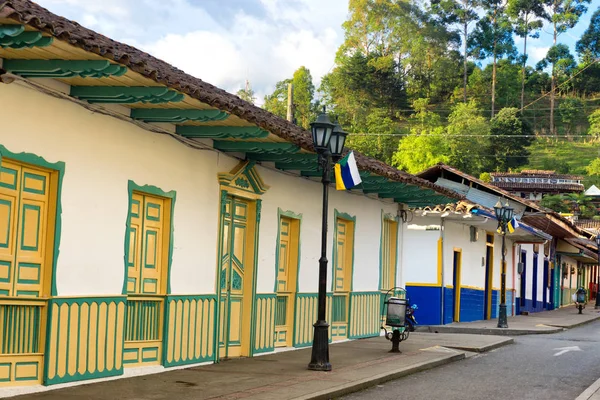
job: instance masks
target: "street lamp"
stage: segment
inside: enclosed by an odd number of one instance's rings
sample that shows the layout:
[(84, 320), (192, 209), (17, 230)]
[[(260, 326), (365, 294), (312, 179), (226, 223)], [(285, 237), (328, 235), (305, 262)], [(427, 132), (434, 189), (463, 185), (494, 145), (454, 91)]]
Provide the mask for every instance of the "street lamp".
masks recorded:
[(597, 258), (598, 262), (597, 271), (598, 276), (596, 281), (597, 289), (596, 298), (595, 309), (600, 309), (600, 234), (596, 235), (595, 239), (597, 246)]
[(326, 259), (327, 241), (328, 192), (328, 187), (331, 181), (331, 161), (336, 162), (341, 158), (347, 133), (343, 131), (339, 124), (333, 124), (325, 113), (325, 106), (323, 111), (311, 125), (313, 144), (318, 156), (318, 163), (322, 173), (323, 194), (321, 256), (319, 260), (318, 312), (318, 318), (314, 325), (314, 331), (311, 361), (308, 366), (309, 370), (328, 371), (332, 369), (329, 359), (329, 337), (328, 332), (329, 324), (325, 321), (326, 306), (327, 258)]
[(502, 238), (502, 254), (501, 277), (501, 302), (499, 308), (498, 328), (508, 328), (507, 317), (506, 294), (506, 267), (505, 252), (506, 254), (505, 240), (508, 223), (513, 219), (514, 209), (510, 206), (508, 202), (503, 206), (499, 199), (494, 208), (495, 214), (498, 221), (498, 225), (501, 230)]

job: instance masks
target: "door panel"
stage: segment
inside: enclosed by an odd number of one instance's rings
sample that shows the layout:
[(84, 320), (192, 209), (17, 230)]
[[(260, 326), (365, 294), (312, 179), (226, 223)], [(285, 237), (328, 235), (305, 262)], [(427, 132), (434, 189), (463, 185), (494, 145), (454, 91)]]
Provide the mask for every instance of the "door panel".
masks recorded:
[(285, 217), (281, 217), (279, 229), (279, 250), (276, 281), (277, 289), (277, 295), (275, 321), (275, 347), (284, 347), (292, 345), (294, 316), (294, 308), (296, 291), (299, 237), (299, 221), (295, 219)]
[(164, 295), (166, 291), (164, 253), (164, 249), (170, 239), (169, 235), (165, 231), (165, 225), (170, 211), (168, 200), (143, 193), (134, 192), (131, 196), (130, 218), (128, 227), (129, 243), (127, 251), (127, 274), (128, 316), (125, 329), (125, 366), (131, 366), (160, 365), (162, 361), (162, 334), (164, 322), (163, 313)]
[(244, 312), (245, 265), (248, 206), (248, 202), (227, 195), (222, 225), (221, 262), (219, 282), (221, 292), (220, 301), (220, 324), (219, 333), (220, 357), (239, 357), (242, 353), (242, 345), (243, 337), (242, 332)]
[(336, 221), (336, 247), (334, 277), (334, 294), (332, 300), (332, 321), (331, 328), (333, 341), (347, 339), (348, 323), (348, 315), (349, 293), (351, 289), (353, 246), (353, 222), (339, 218)]
[[(51, 249), (47, 250), (48, 236), (48, 226), (52, 172), (3, 159), (0, 166), (0, 296), (21, 297), (41, 297), (48, 294), (44, 291), (49, 283), (46, 278), (49, 274), (45, 270), (52, 267), (46, 261), (51, 258)], [(0, 303), (0, 319), (4, 318), (0, 341), (3, 345), (0, 352), (6, 373), (1, 385), (30, 384), (41, 383), (41, 369), (43, 365), (43, 334), (45, 301), (31, 302), (16, 305), (13, 301)]]
[(16, 254), (17, 220), (18, 220), (20, 183), (20, 166), (15, 165), (6, 161), (2, 161), (2, 165), (0, 169), (0, 295), (10, 296), (12, 289), (12, 277), (14, 273), (14, 266)]

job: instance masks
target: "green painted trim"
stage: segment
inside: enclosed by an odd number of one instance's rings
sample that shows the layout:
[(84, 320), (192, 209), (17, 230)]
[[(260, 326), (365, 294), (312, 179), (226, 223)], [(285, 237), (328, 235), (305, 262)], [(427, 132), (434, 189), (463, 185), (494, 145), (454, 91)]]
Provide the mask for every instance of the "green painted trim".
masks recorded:
[(265, 327), (262, 333), (266, 335), (269, 330), (271, 330), (272, 339), (273, 339), (271, 343), (265, 343), (265, 346), (261, 348), (255, 346), (256, 342), (255, 338), (258, 333), (257, 330), (261, 328), (256, 324), (256, 316), (255, 314), (253, 324), (254, 330), (253, 328), (254, 333), (252, 341), (252, 355), (257, 354), (271, 352), (275, 351), (275, 304), (277, 297), (276, 293), (270, 294), (272, 293), (265, 294), (261, 293), (255, 295), (254, 300), (255, 305), (259, 299), (266, 300), (268, 305), (270, 305), (272, 314), (271, 325)]
[[(254, 260), (252, 281), (253, 285), (251, 296), (252, 300), (251, 311), (251, 317), (252, 325), (256, 326), (256, 305), (257, 297), (256, 293), (257, 287), (258, 265), (259, 236), (260, 230), (260, 224), (262, 208), (262, 199), (256, 199), (256, 219), (255, 228), (254, 251)], [(254, 346), (256, 331), (250, 328), (249, 357), (254, 356)], [(274, 336), (274, 329), (273, 334)]]
[(301, 162), (289, 163), (281, 162), (283, 163), (276, 162), (275, 167), (278, 169), (283, 170), (287, 170), (310, 171), (319, 171), (320, 173), (319, 167), (316, 163), (314, 164), (309, 164)]
[[(214, 348), (207, 347), (207, 355), (203, 357), (200, 350), (200, 356), (185, 360), (181, 357), (179, 361), (175, 361), (174, 356), (171, 362), (167, 361), (168, 358), (167, 349), (170, 338), (174, 333), (168, 323), (170, 316), (170, 304), (173, 302), (196, 302), (197, 308), (199, 302), (209, 301), (209, 304), (213, 302), (213, 313), (208, 320), (208, 326), (202, 325), (202, 321), (198, 321), (194, 319), (195, 325), (191, 325), (191, 317), (188, 326), (188, 341), (198, 335), (201, 337), (204, 330), (209, 328), (211, 321), (215, 322), (217, 309), (218, 299), (217, 295), (213, 294), (200, 295), (168, 295), (165, 299), (164, 338), (164, 342), (162, 354), (163, 366), (170, 367), (212, 361), (214, 360)], [(212, 340), (218, 342), (218, 337), (215, 337), (215, 330), (211, 333), (209, 332), (206, 339), (210, 341), (212, 335)], [(204, 346), (201, 340), (200, 347)], [(194, 356), (196, 352), (194, 346)], [(192, 327), (194, 332), (192, 335)], [(202, 315), (204, 318), (204, 311)]]
[(171, 289), (170, 282), (172, 262), (174, 235), (174, 213), (176, 198), (176, 191), (174, 190), (166, 192), (156, 186), (148, 185), (141, 186), (129, 179), (127, 188), (128, 192), (128, 207), (125, 231), (124, 252), (124, 280), (122, 294), (127, 295), (128, 268), (129, 242), (130, 240), (129, 229), (131, 217), (132, 195), (134, 191), (145, 193), (156, 196), (171, 199), (170, 222), (170, 237), (167, 272), (167, 285), (166, 294), (171, 294)]
[(0, 144), (0, 164), (3, 157), (15, 160), (19, 162), (35, 165), (40, 167), (58, 172), (58, 181), (56, 199), (55, 232), (54, 233), (54, 247), (53, 252), (51, 288), (50, 289), (51, 296), (57, 296), (56, 281), (57, 262), (60, 250), (61, 229), (62, 223), (61, 219), (62, 213), (62, 185), (65, 172), (65, 163), (60, 161), (52, 164), (41, 157), (31, 153), (14, 153), (8, 150), (7, 148)]
[(300, 150), (299, 146), (289, 143), (262, 142), (242, 141), (229, 141), (217, 140), (213, 142), (213, 147), (218, 150), (226, 152), (233, 152), (256, 153), (263, 154), (267, 153), (276, 154), (281, 154), (294, 153)]
[(53, 38), (42, 36), (42, 33), (37, 31), (25, 31), (25, 27), (22, 25), (11, 24), (7, 25), (0, 25), (0, 48), (8, 48), (17, 49), (37, 47), (44, 47), (48, 46), (53, 42)]
[(242, 139), (265, 138), (269, 135), (269, 132), (258, 127), (252, 126), (239, 127), (231, 126), (193, 126), (187, 125), (185, 126), (177, 126), (176, 133), (185, 137), (196, 138), (228, 139)]
[[(68, 369), (65, 369), (65, 374), (62, 378), (58, 374), (58, 354), (54, 357), (56, 361), (56, 376), (51, 379), (48, 376), (50, 348), (50, 337), (53, 318), (59, 318), (62, 304), (68, 304), (70, 314), (70, 307), (76, 303), (80, 308), (84, 303), (91, 307), (95, 302), (99, 306), (104, 303), (109, 307), (113, 302), (116, 306), (115, 315), (116, 319), (123, 318), (124, 323), (123, 328), (123, 333), (126, 329), (125, 325), (127, 309), (126, 305), (127, 301), (126, 296), (119, 296), (117, 295), (108, 297), (92, 297), (64, 298), (56, 297), (49, 300), (48, 305), (48, 317), (45, 354), (44, 360), (43, 381), (43, 385), (51, 385), (63, 383), (116, 376), (122, 375), (125, 362), (122, 358), (121, 368), (115, 368), (116, 362), (116, 351), (118, 347), (116, 341), (114, 348), (113, 368), (109, 370), (105, 367), (102, 372), (98, 372), (97, 361), (94, 372), (88, 372), (89, 361), (85, 363), (86, 369), (85, 373), (80, 373), (78, 367), (74, 374), (69, 374)], [(122, 314), (117, 310), (120, 303), (125, 304)], [(53, 308), (54, 303), (58, 306), (58, 315), (54, 315)], [(105, 362), (107, 353), (108, 346), (105, 342), (104, 357)], [(78, 328), (77, 339), (78, 343), (80, 342), (79, 333), (81, 333)], [(67, 329), (70, 337), (70, 325)], [(88, 326), (88, 335), (90, 334), (89, 325)], [(124, 333), (122, 339), (122, 343), (124, 343)], [(79, 366), (79, 358), (77, 360), (77, 365)], [(115, 330), (118, 324), (119, 323), (115, 323)], [(119, 339), (115, 334), (115, 340)], [(89, 358), (89, 349), (87, 355)], [(97, 349), (98, 352), (103, 349)], [(99, 311), (97, 314), (99, 319)], [(106, 316), (108, 319), (108, 311)], [(79, 351), (77, 357), (79, 357)]]
[[(203, 122), (216, 121), (221, 121), (229, 118), (230, 114), (216, 109), (205, 109), (201, 110), (195, 109), (176, 109), (154, 108), (135, 108), (131, 110), (130, 118), (138, 120), (142, 120), (146, 122), (154, 122), (179, 123), (189, 121)], [(178, 126), (177, 130), (184, 128)]]
[(337, 224), (336, 222), (338, 218), (353, 222), (352, 254), (352, 262), (350, 274), (351, 278), (350, 287), (350, 293), (353, 289), (353, 279), (355, 252), (356, 223), (356, 217), (344, 212), (341, 212), (334, 208), (334, 229), (332, 253), (332, 287), (331, 289), (333, 293), (335, 290), (335, 263), (337, 259)]
[(4, 61), (3, 68), (15, 74), (28, 78), (63, 78), (78, 77), (103, 78), (113, 76), (122, 76), (128, 71), (127, 67), (116, 64), (112, 64), (107, 60), (44, 60), (8, 59)]
[(291, 153), (289, 154), (284, 154), (280, 155), (274, 154), (249, 154), (247, 158), (254, 160), (254, 161), (267, 162), (294, 163), (317, 164), (318, 160), (318, 156), (314, 154), (310, 153), (299, 153), (297, 154)]
[(157, 104), (183, 101), (184, 95), (175, 91), (170, 90), (166, 87), (139, 87), (117, 86), (72, 86), (70, 93), (71, 96), (93, 103), (104, 103), (127, 104), (136, 103), (140, 102), (145, 103)]
[[(277, 222), (278, 226), (277, 230), (276, 243), (275, 268), (275, 275), (274, 292), (277, 293), (277, 279), (279, 263), (279, 247), (280, 227), (280, 223), (281, 217), (285, 217), (298, 220), (299, 221), (298, 244), (297, 276), (296, 277), (296, 294), (299, 290), (299, 279), (301, 255), (301, 243), (302, 215), (301, 213), (297, 214), (289, 210), (285, 211), (280, 208), (278, 208)], [(295, 316), (295, 309), (294, 314)]]

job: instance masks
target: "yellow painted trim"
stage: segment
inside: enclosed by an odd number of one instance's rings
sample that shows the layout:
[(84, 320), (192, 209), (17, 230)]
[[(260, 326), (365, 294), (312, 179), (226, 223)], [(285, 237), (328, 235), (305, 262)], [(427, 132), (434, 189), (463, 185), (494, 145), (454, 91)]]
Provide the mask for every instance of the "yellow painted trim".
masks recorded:
[(437, 286), (441, 286), (442, 284), (442, 275), (443, 253), (443, 241), (441, 237), (438, 239), (437, 246)]
[(434, 287), (441, 287), (441, 284), (437, 283), (425, 283), (413, 282), (412, 282), (405, 283), (405, 286), (417, 286)]
[(460, 285), (460, 288), (463, 289), (469, 289), (476, 290), (485, 291), (485, 288), (480, 287), (476, 286), (466, 285)]

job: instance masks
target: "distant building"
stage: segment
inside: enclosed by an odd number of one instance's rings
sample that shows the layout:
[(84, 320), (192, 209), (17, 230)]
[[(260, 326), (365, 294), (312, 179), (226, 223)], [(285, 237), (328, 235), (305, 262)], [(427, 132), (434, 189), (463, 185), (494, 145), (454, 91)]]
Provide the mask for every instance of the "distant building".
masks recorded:
[(491, 173), (492, 179), (491, 183), (499, 188), (503, 189), (512, 193), (519, 197), (533, 201), (540, 201), (544, 195), (550, 195), (572, 193), (581, 193), (585, 189), (582, 183), (583, 177), (581, 176), (558, 174), (554, 171), (544, 170), (524, 170), (519, 173), (507, 173), (501, 172), (495, 173)]

